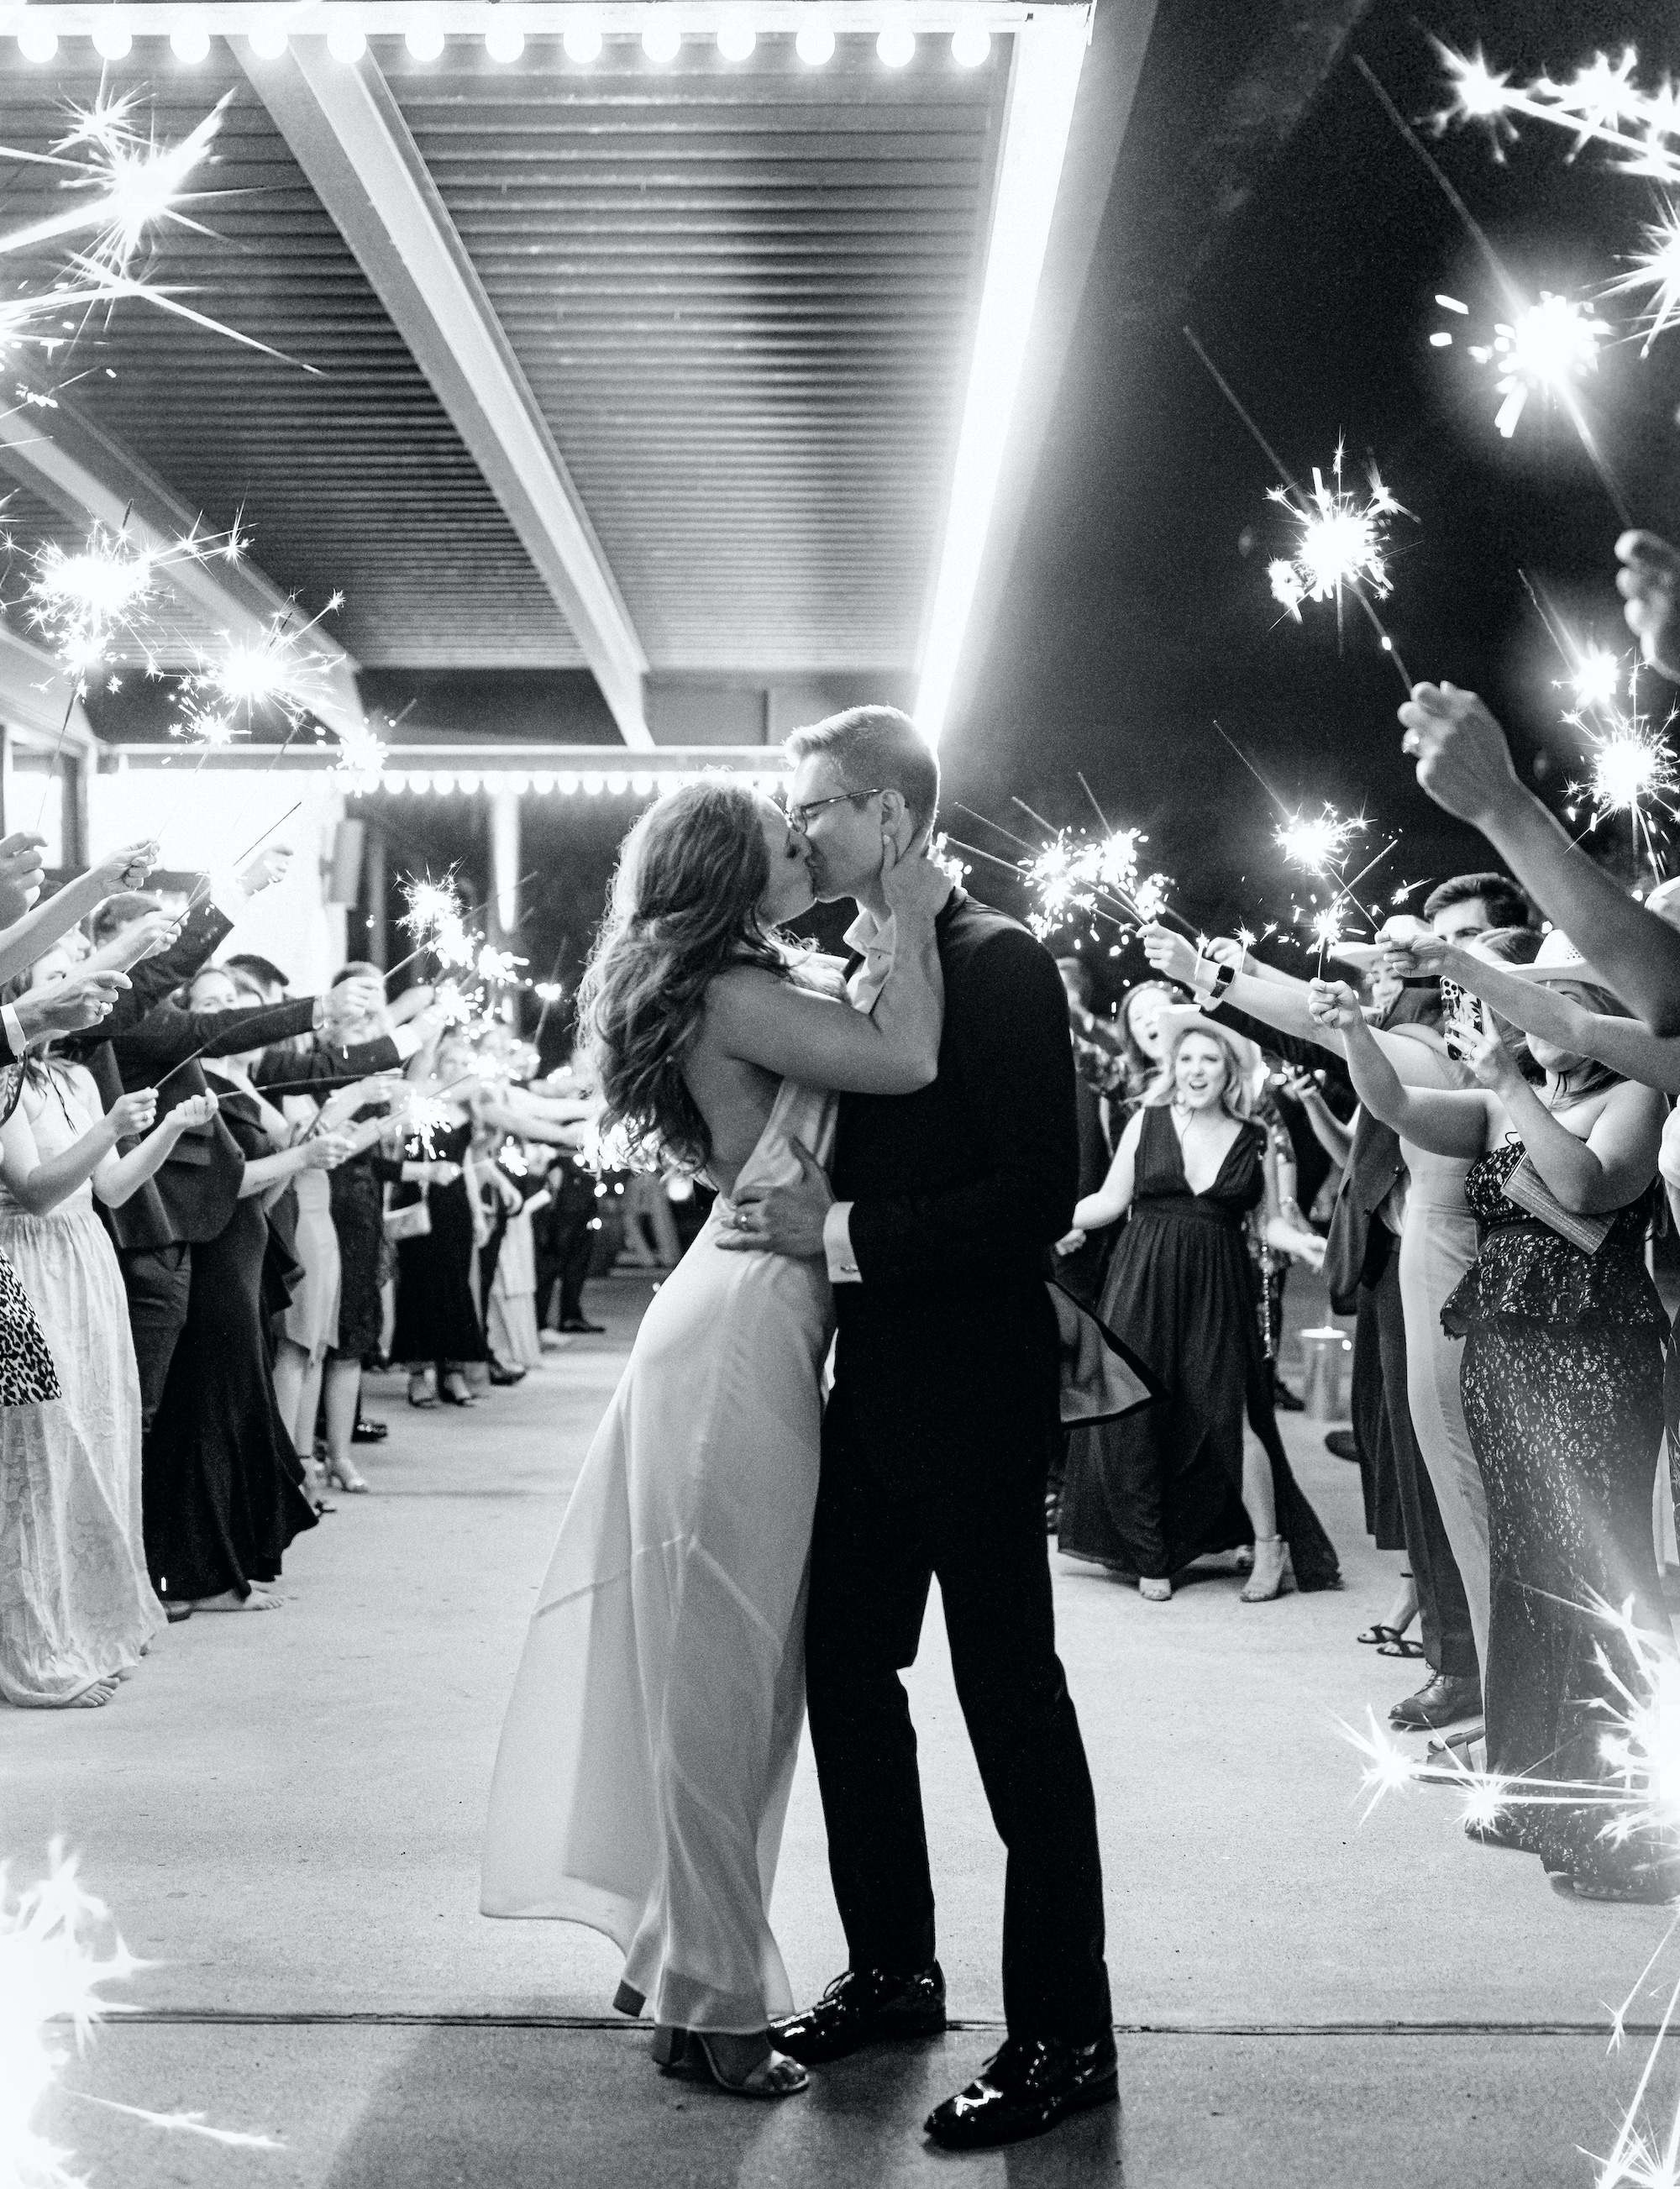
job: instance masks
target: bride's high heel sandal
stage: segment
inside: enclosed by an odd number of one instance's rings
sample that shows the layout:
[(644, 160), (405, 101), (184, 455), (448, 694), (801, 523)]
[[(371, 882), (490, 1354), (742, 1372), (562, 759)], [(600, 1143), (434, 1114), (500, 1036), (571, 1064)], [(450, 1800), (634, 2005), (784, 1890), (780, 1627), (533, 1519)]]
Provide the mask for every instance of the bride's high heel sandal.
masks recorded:
[(1289, 1553), (1282, 1536), (1256, 1536), (1253, 1572), (1249, 1582), (1240, 1593), (1239, 1601), (1248, 1604), (1273, 1600), (1281, 1594), (1290, 1576)]
[(796, 2062), (771, 2049), (767, 2057), (738, 2079), (731, 2079), (724, 2071), (704, 2033), (659, 2024), (654, 2030), (651, 2046), (652, 2058), (664, 2071), (700, 2079), (709, 2079), (727, 2094), (754, 2099), (773, 2100), (792, 2096), (806, 2089), (809, 2079), (805, 2068)]

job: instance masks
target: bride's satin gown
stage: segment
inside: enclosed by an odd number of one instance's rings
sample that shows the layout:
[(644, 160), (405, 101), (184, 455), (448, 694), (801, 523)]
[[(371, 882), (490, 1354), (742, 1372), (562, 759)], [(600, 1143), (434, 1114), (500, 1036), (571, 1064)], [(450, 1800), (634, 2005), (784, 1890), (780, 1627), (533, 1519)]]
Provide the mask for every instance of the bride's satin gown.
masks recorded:
[[(757, 2031), (794, 2004), (766, 1914), (803, 1715), (803, 1607), (819, 1463), (822, 1366), (833, 1333), (833, 1302), (823, 1264), (720, 1249), (716, 1241), (733, 1205), (721, 1196), (704, 1228), (648, 1309), (620, 1384), (585, 1457), (531, 1622), (495, 1763), (483, 1865), (482, 1908), (488, 1915), (576, 1920), (607, 1933), (625, 1953), (624, 1978), (660, 2022), (726, 2033)], [(734, 1189), (793, 1179), (796, 1139), (827, 1165), (834, 1098), (786, 1083)]]

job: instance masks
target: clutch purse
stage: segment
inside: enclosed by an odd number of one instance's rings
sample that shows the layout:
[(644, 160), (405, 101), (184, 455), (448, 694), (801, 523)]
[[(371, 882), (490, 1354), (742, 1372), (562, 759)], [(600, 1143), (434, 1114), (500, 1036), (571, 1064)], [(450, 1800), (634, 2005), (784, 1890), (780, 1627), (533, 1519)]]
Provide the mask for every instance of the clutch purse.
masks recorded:
[(1526, 1153), (1503, 1185), (1505, 1196), (1584, 1253), (1593, 1255), (1600, 1249), (1613, 1227), (1614, 1217), (1594, 1217), (1564, 1209), (1541, 1177)]
[(428, 1236), (433, 1229), (427, 1192), (424, 1189), (417, 1202), (387, 1211), (383, 1219), (385, 1236), (393, 1244)]

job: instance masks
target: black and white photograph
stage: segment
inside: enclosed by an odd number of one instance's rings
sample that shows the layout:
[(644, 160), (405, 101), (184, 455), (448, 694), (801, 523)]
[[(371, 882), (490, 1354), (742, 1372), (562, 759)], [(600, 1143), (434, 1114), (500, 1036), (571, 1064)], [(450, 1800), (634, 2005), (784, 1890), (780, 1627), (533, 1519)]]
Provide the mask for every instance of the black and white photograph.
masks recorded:
[(0, 2189), (1680, 2189), (1680, 14), (1652, 0), (0, 0)]

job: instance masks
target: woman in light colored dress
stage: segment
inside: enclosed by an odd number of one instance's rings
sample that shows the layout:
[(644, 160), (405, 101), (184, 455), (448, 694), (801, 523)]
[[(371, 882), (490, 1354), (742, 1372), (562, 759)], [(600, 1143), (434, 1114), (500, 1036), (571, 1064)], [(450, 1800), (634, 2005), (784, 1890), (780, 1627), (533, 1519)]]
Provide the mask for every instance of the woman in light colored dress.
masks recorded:
[(484, 1859), (484, 1913), (580, 1921), (608, 1934), (626, 1954), (618, 2005), (655, 2016), (655, 2057), (749, 2096), (779, 2097), (803, 2086), (804, 2071), (772, 2050), (766, 2025), (793, 2002), (766, 1914), (803, 1712), (802, 1613), (818, 1470), (822, 1366), (833, 1334), (833, 1303), (823, 1262), (727, 1252), (717, 1243), (741, 1189), (791, 1177), (829, 1153), (835, 1090), (905, 1094), (934, 1078), (943, 1003), (933, 919), (950, 885), (924, 857), (889, 857), (885, 884), (898, 926), (894, 970), (872, 1015), (849, 1008), (835, 967), (799, 956), (775, 931), (813, 901), (801, 840), (768, 798), (716, 780), (687, 785), (653, 806), (629, 836), (580, 1008), (595, 1038), (611, 1129), (636, 1153), (706, 1173), (719, 1190), (709, 1221), (646, 1313), (625, 1372), (584, 1462), (534, 1615), (497, 1757)]
[[(106, 1114), (93, 1081), (82, 1067), (32, 1061), (26, 1067), (20, 1101), (0, 1129), (0, 1244), (34, 1305), (59, 1372), (59, 1398), (0, 1409), (0, 1697), (20, 1707), (99, 1706), (133, 1668), (166, 1616), (148, 1577), (142, 1529), (139, 1390), (121, 1270), (92, 1197), (120, 1206), (158, 1168), (184, 1130), (208, 1121), (215, 1106), (207, 1095), (179, 1105), (127, 1156), (118, 1157), (118, 1142), (151, 1127), (157, 1097), (152, 1089), (124, 1095)], [(43, 976), (61, 970), (54, 953), (36, 969)]]

